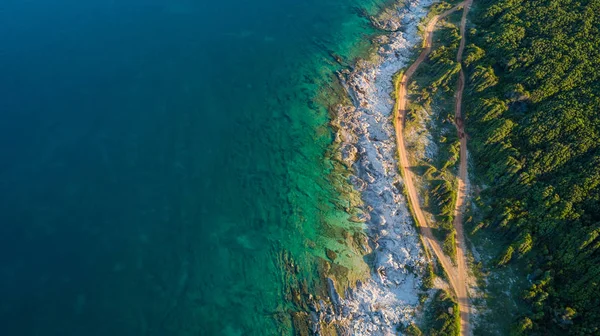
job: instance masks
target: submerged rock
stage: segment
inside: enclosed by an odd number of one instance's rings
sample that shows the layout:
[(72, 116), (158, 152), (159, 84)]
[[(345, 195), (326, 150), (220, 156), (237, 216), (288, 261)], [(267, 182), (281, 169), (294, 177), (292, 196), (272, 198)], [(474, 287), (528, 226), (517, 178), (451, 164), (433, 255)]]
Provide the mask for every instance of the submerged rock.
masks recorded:
[(362, 223), (366, 222), (370, 220), (370, 216), (368, 213), (360, 211), (357, 211), (357, 213), (349, 218), (348, 220), (352, 222), (358, 223)]
[(308, 314), (304, 312), (291, 312), (293, 326), (296, 335), (304, 336), (308, 336), (314, 333), (310, 325), (309, 321), (310, 319)]
[(337, 253), (330, 249), (326, 248), (326, 255), (331, 261), (335, 261), (335, 260), (337, 257)]

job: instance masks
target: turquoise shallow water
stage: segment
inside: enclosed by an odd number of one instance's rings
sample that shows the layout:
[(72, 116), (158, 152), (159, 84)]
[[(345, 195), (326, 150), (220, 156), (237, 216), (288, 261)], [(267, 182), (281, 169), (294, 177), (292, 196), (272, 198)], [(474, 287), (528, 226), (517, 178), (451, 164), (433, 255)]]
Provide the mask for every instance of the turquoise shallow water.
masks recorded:
[(5, 335), (269, 335), (293, 333), (288, 312), (295, 309), (285, 294), (289, 278), (281, 262), (282, 255), (292, 256), (301, 273), (293, 279), (315, 285), (317, 260), (323, 256), (332, 225), (350, 225), (335, 206), (338, 197), (326, 177), (332, 166), (323, 158), (332, 138), (326, 127), (328, 111), (315, 99), (338, 67), (330, 52), (350, 60), (367, 47), (365, 35), (372, 33), (367, 21), (358, 15), (362, 8), (374, 12), (381, 1), (371, 0), (246, 1), (236, 0), (221, 2), (141, 0), (112, 1), (34, 0), (23, 2), (9, 0), (0, 5), (0, 30), (10, 34), (0, 34), (0, 320)]

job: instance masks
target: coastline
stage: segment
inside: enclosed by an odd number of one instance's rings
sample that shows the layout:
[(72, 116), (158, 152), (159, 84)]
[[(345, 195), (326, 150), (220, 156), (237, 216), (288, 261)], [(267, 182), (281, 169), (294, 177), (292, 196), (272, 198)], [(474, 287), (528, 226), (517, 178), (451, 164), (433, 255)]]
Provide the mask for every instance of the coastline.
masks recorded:
[(406, 66), (413, 55), (413, 48), (421, 42), (418, 26), (428, 13), (428, 7), (435, 1), (426, 0), (394, 4), (381, 12), (378, 18), (371, 18), (372, 23), (380, 29), (388, 32), (374, 38), (379, 46), (368, 61), (360, 59), (352, 69), (339, 71), (338, 76), (351, 100), (351, 104), (339, 104), (335, 109), (331, 124), (335, 131), (336, 159), (351, 170), (349, 178), (354, 190), (359, 192), (362, 202), (357, 220), (363, 222), (369, 248), (365, 250), (365, 258), (371, 270), (371, 278), (344, 289), (335, 283), (335, 279), (326, 278), (330, 303), (321, 302), (311, 305), (312, 322), (314, 334), (325, 334), (322, 325), (334, 325), (339, 334), (366, 335), (384, 335), (393, 333), (415, 322), (421, 305), (420, 297), (426, 292), (422, 289), (423, 278), (427, 265), (427, 259), (415, 225), (409, 211), (406, 198), (403, 194), (403, 182), (396, 157), (395, 133), (392, 122), (394, 102), (392, 98), (394, 89), (393, 82), (394, 75)]

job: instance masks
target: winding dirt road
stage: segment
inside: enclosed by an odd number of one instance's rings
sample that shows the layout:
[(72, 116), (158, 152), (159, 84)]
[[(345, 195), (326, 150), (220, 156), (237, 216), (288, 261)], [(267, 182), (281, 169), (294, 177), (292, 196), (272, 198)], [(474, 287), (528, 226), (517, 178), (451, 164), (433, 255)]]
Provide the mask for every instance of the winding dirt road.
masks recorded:
[(460, 162), (458, 182), (459, 187), (456, 204), (454, 225), (457, 233), (457, 268), (453, 265), (450, 259), (443, 252), (441, 243), (435, 238), (420, 205), (420, 201), (414, 183), (414, 174), (409, 163), (403, 133), (406, 116), (407, 96), (407, 86), (410, 79), (419, 66), (426, 58), (431, 51), (433, 32), (438, 21), (462, 8), (464, 9), (460, 27), (461, 39), (456, 61), (461, 62), (465, 43), (465, 34), (466, 18), (473, 0), (466, 0), (445, 12), (432, 18), (426, 27), (424, 49), (413, 64), (405, 71), (397, 90), (397, 102), (394, 114), (394, 123), (396, 134), (397, 146), (401, 169), (410, 204), (416, 221), (424, 241), (437, 257), (448, 275), (450, 284), (456, 293), (461, 319), (461, 334), (465, 336), (470, 335), (469, 325), (470, 315), (470, 307), (468, 297), (468, 277), (464, 247), (465, 243), (464, 233), (462, 225), (462, 213), (466, 191), (467, 160), (466, 141), (461, 113), (463, 92), (465, 79), (464, 73), (461, 69), (457, 86), (455, 109), (455, 122), (460, 139)]

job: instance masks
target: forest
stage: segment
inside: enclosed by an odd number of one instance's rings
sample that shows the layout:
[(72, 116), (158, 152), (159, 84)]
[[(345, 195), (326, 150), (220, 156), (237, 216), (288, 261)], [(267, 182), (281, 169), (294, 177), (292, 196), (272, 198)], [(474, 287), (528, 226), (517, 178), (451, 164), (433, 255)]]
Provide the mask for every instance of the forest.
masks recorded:
[(476, 0), (471, 14), (464, 65), (467, 75), (464, 112), (476, 185), (475, 205), (482, 214), (478, 226), (493, 233), (503, 248), (496, 260), (496, 267), (509, 267), (517, 262), (525, 265), (530, 286), (520, 297), (528, 306), (528, 312), (514, 319), (513, 335), (600, 335), (600, 30), (600, 0)]

